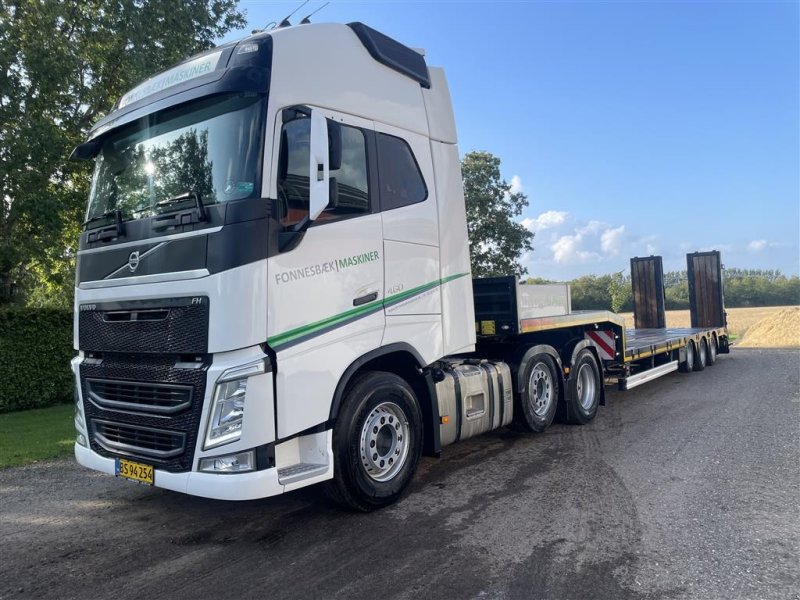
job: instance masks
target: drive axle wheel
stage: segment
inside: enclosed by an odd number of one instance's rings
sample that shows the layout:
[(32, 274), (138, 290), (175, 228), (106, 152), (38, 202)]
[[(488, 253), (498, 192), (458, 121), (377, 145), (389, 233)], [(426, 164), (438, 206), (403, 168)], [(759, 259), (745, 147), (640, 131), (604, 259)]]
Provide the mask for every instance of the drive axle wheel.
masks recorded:
[(332, 500), (347, 507), (366, 512), (378, 509), (395, 502), (401, 495), (413, 477), (422, 450), (422, 420), (419, 406), (413, 391), (406, 381), (392, 373), (375, 371), (362, 374), (349, 386), (336, 422), (333, 435), (334, 479), (326, 483), (326, 492)]
[(602, 384), (599, 367), (593, 353), (585, 347), (578, 354), (572, 367), (566, 389), (565, 400), (567, 404), (567, 420), (572, 423), (579, 424), (589, 423), (595, 416), (599, 405)]
[(559, 381), (555, 362), (551, 356), (543, 353), (534, 356), (527, 365), (525, 376), (525, 389), (521, 392), (519, 400), (521, 410), (516, 413), (520, 415), (519, 422), (527, 429), (534, 432), (544, 432), (552, 423), (556, 413), (559, 396)]

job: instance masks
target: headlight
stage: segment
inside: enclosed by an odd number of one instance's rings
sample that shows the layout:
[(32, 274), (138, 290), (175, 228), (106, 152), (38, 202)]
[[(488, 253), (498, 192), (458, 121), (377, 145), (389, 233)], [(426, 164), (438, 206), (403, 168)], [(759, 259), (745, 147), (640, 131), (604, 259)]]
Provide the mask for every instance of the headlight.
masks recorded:
[(204, 449), (208, 449), (232, 442), (240, 438), (243, 422), (248, 378), (265, 372), (264, 360), (225, 371), (220, 377), (215, 388), (214, 395)]
[(86, 426), (85, 417), (83, 413), (82, 405), (80, 401), (77, 387), (75, 387), (73, 397), (74, 395), (74, 406), (75, 408), (74, 421), (75, 428), (79, 434), (86, 431)]

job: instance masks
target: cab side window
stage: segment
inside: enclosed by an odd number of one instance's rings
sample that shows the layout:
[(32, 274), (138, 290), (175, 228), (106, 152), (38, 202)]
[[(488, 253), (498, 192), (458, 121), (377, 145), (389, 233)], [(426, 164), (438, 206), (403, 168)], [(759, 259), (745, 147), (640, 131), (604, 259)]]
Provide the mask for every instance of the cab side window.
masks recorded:
[[(280, 223), (286, 228), (298, 223), (308, 216), (309, 210), (310, 118), (301, 117), (284, 124), (281, 131), (277, 185), (278, 195), (278, 212)], [(370, 212), (369, 184), (365, 135), (362, 129), (340, 124), (341, 150), (341, 168), (330, 170), (329, 175), (336, 183), (331, 204), (318, 218), (316, 222), (325, 222)]]
[(330, 178), (336, 178), (336, 206), (323, 212), (320, 219), (330, 219), (348, 215), (368, 213), (370, 209), (368, 172), (365, 135), (361, 129), (341, 124), (340, 129), (341, 133), (342, 157), (340, 169), (330, 170)]
[(281, 131), (277, 185), (278, 201), (278, 214), (280, 222), (285, 228), (298, 223), (309, 215), (309, 174), (310, 152), (310, 118), (297, 118), (283, 125)]
[(381, 210), (389, 210), (422, 202), (427, 198), (428, 192), (425, 182), (417, 162), (410, 147), (406, 141), (401, 138), (379, 132), (377, 136), (377, 148), (380, 184)]

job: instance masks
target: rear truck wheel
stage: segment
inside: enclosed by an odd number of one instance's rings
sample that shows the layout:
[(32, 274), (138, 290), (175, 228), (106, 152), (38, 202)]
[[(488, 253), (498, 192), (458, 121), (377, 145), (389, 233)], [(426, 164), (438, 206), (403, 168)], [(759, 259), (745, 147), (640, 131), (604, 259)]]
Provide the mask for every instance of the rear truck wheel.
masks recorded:
[(695, 354), (694, 346), (694, 342), (690, 340), (687, 344), (685, 349), (686, 357), (684, 361), (679, 363), (679, 371), (683, 373), (690, 373), (694, 370)]
[(552, 424), (557, 410), (559, 395), (559, 383), (557, 366), (552, 357), (546, 354), (536, 354), (527, 365), (524, 379), (526, 386), (519, 398), (520, 410), (515, 413), (521, 416), (518, 421), (524, 428), (530, 431), (539, 433), (543, 432)]
[(715, 364), (717, 357), (718, 352), (717, 341), (713, 335), (708, 338), (708, 347), (707, 362), (707, 366), (711, 366)]
[(565, 396), (567, 421), (576, 424), (587, 424), (595, 417), (600, 400), (602, 384), (599, 367), (593, 353), (589, 349), (585, 348), (579, 352), (571, 369), (569, 379), (567, 383)]
[(708, 351), (708, 346), (706, 338), (701, 338), (696, 358), (694, 362), (694, 367), (693, 367), (695, 371), (703, 371), (707, 365)]
[(397, 501), (413, 477), (422, 449), (422, 419), (420, 409), (412, 388), (400, 377), (392, 373), (375, 371), (361, 376), (348, 388), (333, 431), (334, 479), (326, 483), (326, 492), (331, 499), (346, 507), (366, 512), (381, 508)]

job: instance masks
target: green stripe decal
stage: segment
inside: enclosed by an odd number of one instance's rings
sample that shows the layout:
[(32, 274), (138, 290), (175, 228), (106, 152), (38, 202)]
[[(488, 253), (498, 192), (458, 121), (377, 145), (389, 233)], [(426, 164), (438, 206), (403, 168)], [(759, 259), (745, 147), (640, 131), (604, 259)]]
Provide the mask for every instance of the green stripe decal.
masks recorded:
[(291, 342), (297, 342), (320, 334), (327, 330), (343, 325), (376, 312), (386, 307), (390, 307), (410, 298), (421, 294), (453, 280), (469, 275), (469, 273), (460, 273), (409, 289), (387, 297), (352, 309), (313, 323), (299, 327), (271, 337), (266, 341), (273, 347), (281, 346)]

